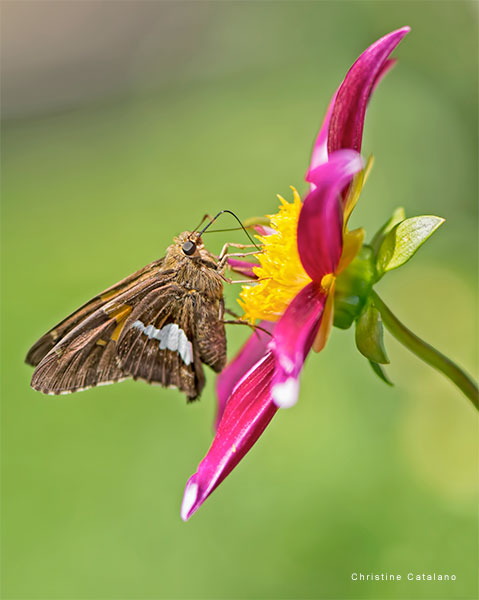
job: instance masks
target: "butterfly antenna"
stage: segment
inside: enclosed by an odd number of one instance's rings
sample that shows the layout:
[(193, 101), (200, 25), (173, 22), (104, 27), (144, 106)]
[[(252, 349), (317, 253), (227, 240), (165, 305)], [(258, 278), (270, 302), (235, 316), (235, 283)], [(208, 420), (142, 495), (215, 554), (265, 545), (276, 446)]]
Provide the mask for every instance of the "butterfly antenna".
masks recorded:
[[(239, 231), (243, 228), (239, 227), (233, 227), (235, 228), (216, 229), (212, 230), (208, 230), (207, 233), (219, 233), (235, 231)], [(253, 226), (250, 226), (246, 228), (248, 229), (252, 227)]]
[(261, 252), (261, 249), (254, 241), (236, 214), (229, 210), (225, 210), (227, 209), (221, 211), (214, 217), (211, 220), (198, 234), (198, 237), (201, 237), (204, 232), (215, 222), (218, 217), (224, 213), (227, 213), (231, 215), (236, 219), (248, 238), (257, 249)]

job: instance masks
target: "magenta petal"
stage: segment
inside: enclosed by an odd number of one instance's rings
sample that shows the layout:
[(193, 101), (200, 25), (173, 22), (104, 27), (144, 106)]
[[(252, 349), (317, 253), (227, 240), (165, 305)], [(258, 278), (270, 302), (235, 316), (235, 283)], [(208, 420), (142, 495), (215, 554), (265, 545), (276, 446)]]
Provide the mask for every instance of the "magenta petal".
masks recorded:
[(363, 168), (363, 162), (359, 154), (351, 150), (341, 150), (330, 155), (328, 162), (317, 167), (308, 174), (309, 181), (313, 182), (318, 188), (308, 194), (301, 210), (298, 225), (298, 249), (301, 261), (308, 275), (315, 281), (320, 282), (324, 275), (335, 271), (340, 259), (342, 248), (343, 211), (341, 206), (340, 197), (341, 190), (350, 182), (355, 174)]
[(262, 236), (265, 236), (275, 234), (276, 232), (274, 229), (268, 226), (264, 225), (257, 225), (253, 227), (257, 233)]
[[(329, 126), (338, 91), (338, 89), (333, 96), (328, 107), (327, 111), (320, 130), (315, 142), (312, 153), (309, 167), (305, 177), (306, 181), (310, 181), (310, 174), (312, 170), (328, 161), (328, 144)], [(388, 71), (395, 65), (396, 61), (395, 59), (388, 59), (383, 66), (375, 79), (372, 90), (372, 93), (377, 85)], [(316, 187), (314, 183), (310, 183), (310, 191), (314, 190)]]
[(252, 269), (259, 266), (259, 263), (248, 262), (237, 259), (232, 258), (228, 258), (227, 262), (229, 268), (233, 271), (243, 275), (251, 279), (256, 279), (257, 277)]
[(371, 93), (384, 72), (391, 66), (387, 64), (388, 57), (406, 34), (410, 31), (410, 27), (404, 27), (385, 35), (364, 51), (350, 69), (338, 91), (331, 116), (328, 137), (328, 154), (343, 148), (348, 148), (360, 151), (366, 109)]
[[(305, 179), (310, 182), (310, 174), (313, 169), (328, 161), (328, 152), (327, 145), (328, 141), (329, 125), (335, 102), (337, 93), (336, 91), (331, 100), (329, 105), (323, 122), (313, 148), (310, 164)], [(316, 186), (314, 183), (310, 183), (310, 191), (314, 190)]]
[[(217, 413), (215, 421), (215, 428), (217, 428), (222, 416), (228, 400), (234, 388), (240, 380), (259, 360), (265, 354), (267, 345), (272, 337), (265, 332), (257, 329), (249, 338), (232, 361), (228, 364), (218, 376), (216, 382), (216, 387), (218, 403), (217, 408)], [(274, 331), (275, 323), (265, 321), (261, 321), (258, 326), (270, 333)]]
[(186, 521), (201, 505), (212, 492), (234, 468), (252, 447), (269, 423), (278, 409), (271, 400), (270, 387), (274, 369), (274, 360), (272, 355), (269, 351), (253, 368), (235, 389), (227, 405), (213, 442), (208, 452), (199, 465), (197, 472), (188, 480), (185, 490), (181, 510), (181, 518)]
[(298, 377), (306, 357), (310, 350), (319, 328), (322, 318), (327, 296), (321, 289), (320, 285), (312, 282), (300, 291), (288, 307), (276, 326), (273, 338), (269, 345), (276, 359), (276, 366), (273, 380), (272, 395), (274, 402), (280, 407), (288, 407), (296, 403), (298, 388)]

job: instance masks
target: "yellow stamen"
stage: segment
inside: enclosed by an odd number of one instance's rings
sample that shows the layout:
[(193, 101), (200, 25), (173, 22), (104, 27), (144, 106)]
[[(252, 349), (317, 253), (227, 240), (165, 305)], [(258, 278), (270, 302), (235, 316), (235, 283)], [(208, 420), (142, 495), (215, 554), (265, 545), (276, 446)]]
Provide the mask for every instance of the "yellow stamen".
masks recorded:
[[(260, 266), (252, 268), (259, 281), (254, 285), (243, 285), (238, 301), (244, 311), (244, 318), (252, 323), (262, 319), (275, 322), (280, 318), (295, 296), (312, 280), (303, 268), (297, 248), (297, 227), (302, 204), (301, 199), (296, 189), (291, 186), (293, 193), (293, 202), (289, 203), (283, 197), (278, 196), (281, 203), (277, 214), (268, 216), (275, 233), (267, 236), (257, 236), (262, 246), (262, 252), (256, 256)], [(314, 349), (318, 351), (324, 346), (333, 321), (334, 311), (334, 286), (336, 276), (348, 266), (358, 253), (362, 245), (365, 233), (362, 228), (351, 231), (347, 230), (347, 222), (370, 172), (373, 162), (372, 155), (364, 168), (354, 179), (344, 206), (343, 249), (340, 261), (335, 273), (327, 274), (322, 278), (321, 285), (328, 298), (320, 330), (314, 344)]]
[(262, 246), (263, 253), (257, 255), (260, 266), (253, 268), (259, 280), (257, 284), (252, 286), (243, 286), (240, 296), (239, 302), (244, 311), (246, 319), (253, 323), (257, 319), (265, 319), (271, 321), (277, 321), (282, 315), (291, 301), (303, 287), (312, 281), (302, 266), (297, 248), (297, 227), (302, 204), (301, 199), (296, 189), (292, 187), (293, 195), (293, 202), (289, 203), (282, 197), (278, 196), (281, 203), (277, 214), (269, 215), (270, 225), (276, 233), (266, 236), (257, 236)]

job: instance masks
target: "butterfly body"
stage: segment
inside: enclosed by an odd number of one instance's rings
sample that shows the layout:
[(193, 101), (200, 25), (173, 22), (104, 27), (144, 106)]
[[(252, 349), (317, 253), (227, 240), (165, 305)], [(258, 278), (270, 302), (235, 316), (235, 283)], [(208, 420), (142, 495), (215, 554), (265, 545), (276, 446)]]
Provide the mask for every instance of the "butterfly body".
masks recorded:
[(88, 302), (38, 340), (28, 353), (26, 362), (36, 367), (31, 384), (34, 389), (49, 394), (68, 393), (129, 378), (140, 379), (167, 387), (175, 387), (184, 392), (190, 401), (199, 396), (205, 384), (203, 363), (219, 372), (226, 363), (226, 340), (223, 321), (223, 279), (214, 256), (205, 249), (201, 239), (185, 231), (168, 247), (164, 258), (154, 262), (108, 289)]

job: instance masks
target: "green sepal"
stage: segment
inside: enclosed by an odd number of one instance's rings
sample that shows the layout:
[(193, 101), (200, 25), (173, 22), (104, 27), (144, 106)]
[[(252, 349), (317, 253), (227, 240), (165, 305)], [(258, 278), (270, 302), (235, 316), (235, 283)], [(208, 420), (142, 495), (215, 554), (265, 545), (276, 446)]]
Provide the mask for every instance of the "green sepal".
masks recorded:
[(375, 258), (372, 250), (368, 245), (363, 245), (358, 254), (350, 264), (336, 279), (334, 307), (334, 326), (341, 329), (348, 329), (359, 316), (372, 290), (372, 286), (376, 279)]
[(356, 322), (355, 339), (358, 350), (367, 358), (374, 363), (387, 364), (390, 362), (384, 346), (383, 333), (383, 326), (380, 314), (376, 307), (372, 303), (369, 299), (367, 303)]
[(389, 232), (397, 225), (406, 219), (405, 211), (403, 207), (398, 207), (394, 212), (390, 219), (378, 230), (369, 244), (373, 249), (376, 255), (378, 252), (384, 239)]
[(393, 382), (389, 379), (384, 370), (379, 364), (370, 360), (368, 361), (371, 366), (373, 370), (380, 379), (388, 385), (390, 386), (394, 386)]
[(376, 265), (379, 278), (385, 273), (401, 266), (407, 262), (416, 252), (419, 248), (434, 232), (445, 220), (441, 217), (425, 215), (411, 218), (405, 220), (393, 227), (385, 237), (381, 245), (377, 255), (377, 263)]

